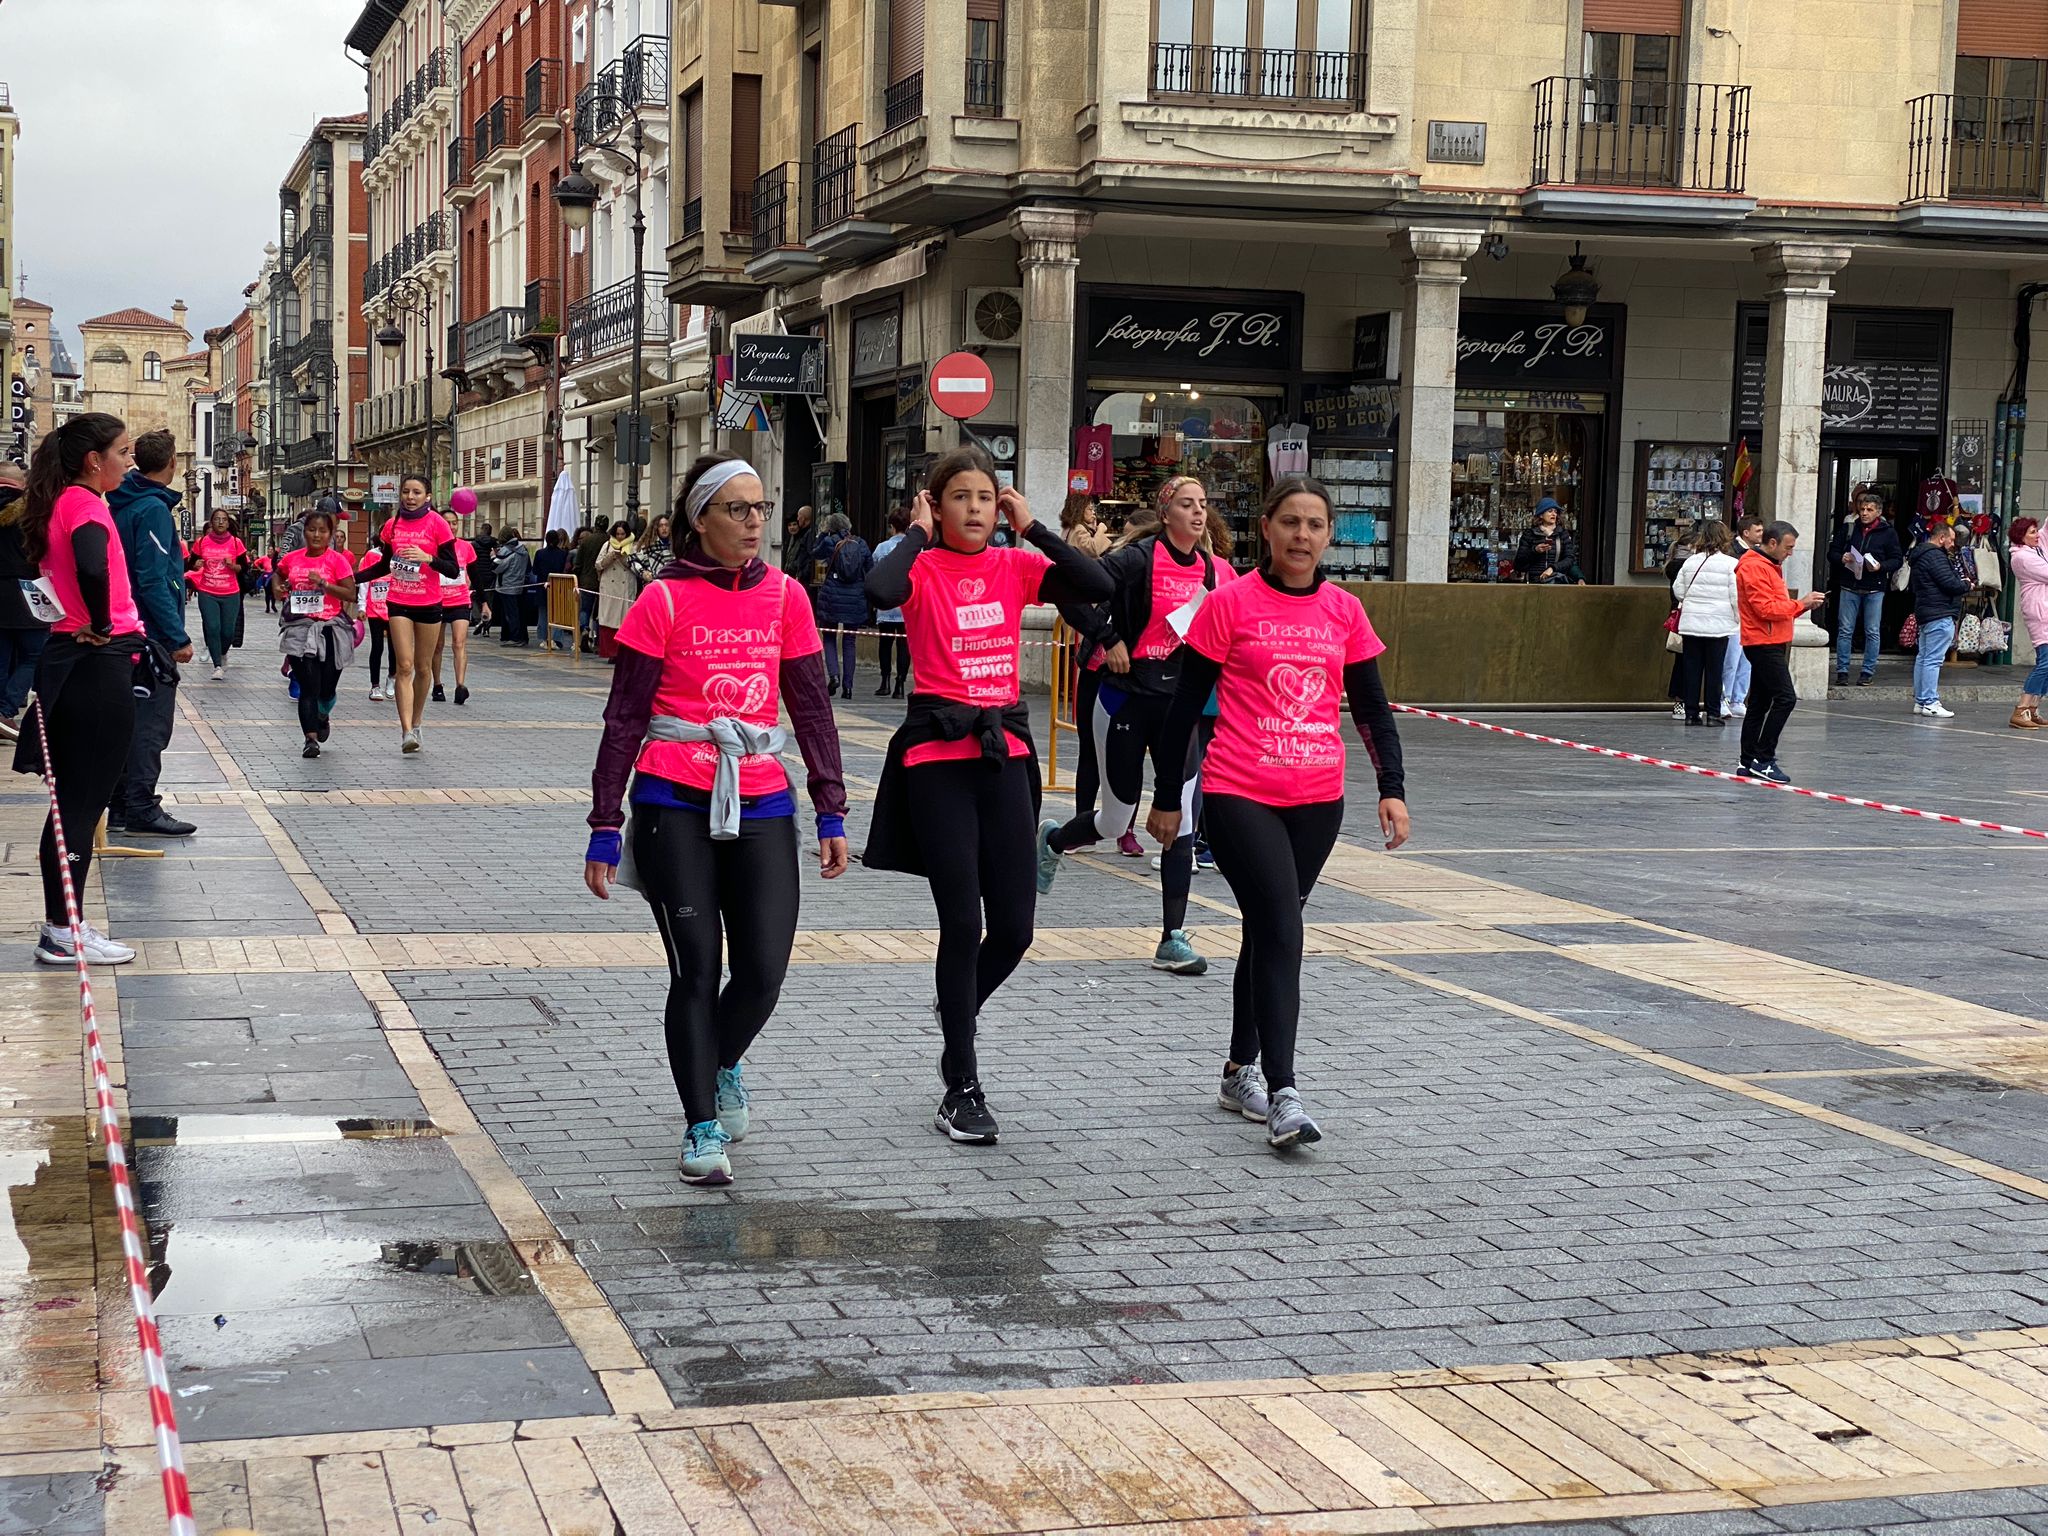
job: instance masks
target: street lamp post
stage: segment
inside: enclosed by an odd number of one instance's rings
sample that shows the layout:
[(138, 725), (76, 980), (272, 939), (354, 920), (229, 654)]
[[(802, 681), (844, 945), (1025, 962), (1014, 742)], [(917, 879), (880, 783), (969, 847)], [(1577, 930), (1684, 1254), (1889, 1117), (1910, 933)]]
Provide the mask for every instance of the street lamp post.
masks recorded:
[[(643, 275), (646, 228), (643, 205), (644, 128), (636, 108), (629, 104), (631, 156), (613, 146), (619, 132), (615, 126), (607, 140), (583, 144), (583, 149), (612, 157), (633, 171), (632, 367), (628, 430), (631, 434), (630, 475), (627, 481), (626, 519), (630, 527), (636, 524), (641, 503), (640, 492), (644, 431), (642, 419), (642, 363), (645, 341), (645, 315)], [(588, 230), (600, 190), (578, 165), (556, 184), (553, 194), (565, 225), (572, 230)]]
[(426, 412), (425, 471), (430, 488), (436, 485), (434, 477), (436, 416), (434, 406), (435, 357), (434, 348), (434, 294), (431, 288), (410, 276), (398, 278), (383, 295), (384, 323), (376, 335), (377, 344), (389, 354), (396, 354), (404, 345), (405, 335), (396, 322), (399, 315), (420, 319), (423, 325), (427, 389)]

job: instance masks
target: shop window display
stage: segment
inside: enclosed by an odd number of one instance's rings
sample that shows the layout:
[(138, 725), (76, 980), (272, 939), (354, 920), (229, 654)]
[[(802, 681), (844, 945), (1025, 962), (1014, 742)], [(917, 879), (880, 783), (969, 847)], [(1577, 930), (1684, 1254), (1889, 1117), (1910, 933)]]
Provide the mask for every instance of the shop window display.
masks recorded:
[(1454, 581), (1514, 581), (1512, 561), (1523, 531), (1533, 524), (1536, 505), (1548, 496), (1559, 504), (1562, 528), (1583, 550), (1591, 511), (1598, 503), (1595, 481), (1602, 402), (1599, 396), (1550, 394), (1542, 399), (1461, 389), (1454, 418), (1449, 578)]
[(1257, 561), (1259, 512), (1267, 483), (1266, 440), (1269, 413), (1279, 410), (1280, 397), (1260, 398), (1194, 387), (1121, 391), (1105, 395), (1092, 413), (1093, 425), (1110, 428), (1114, 488), (1098, 505), (1105, 524), (1115, 530), (1136, 510), (1155, 506), (1158, 490), (1171, 476), (1189, 475), (1203, 482), (1211, 514), (1229, 526), (1235, 564), (1245, 568)]

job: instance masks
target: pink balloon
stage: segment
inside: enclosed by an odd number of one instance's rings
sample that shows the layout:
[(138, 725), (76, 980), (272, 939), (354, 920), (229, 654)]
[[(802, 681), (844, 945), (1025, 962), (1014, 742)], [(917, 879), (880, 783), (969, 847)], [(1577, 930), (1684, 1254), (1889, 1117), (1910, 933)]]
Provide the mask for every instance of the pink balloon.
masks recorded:
[(468, 515), (474, 513), (479, 502), (475, 491), (467, 487), (458, 487), (452, 493), (450, 499), (450, 509), (458, 515)]

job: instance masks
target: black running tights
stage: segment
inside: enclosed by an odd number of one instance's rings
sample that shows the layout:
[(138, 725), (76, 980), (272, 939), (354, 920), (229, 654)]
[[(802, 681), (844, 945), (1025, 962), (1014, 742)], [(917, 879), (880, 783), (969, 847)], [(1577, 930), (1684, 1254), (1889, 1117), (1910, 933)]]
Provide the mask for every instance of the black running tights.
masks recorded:
[(1208, 838), (1217, 865), (1243, 914), (1242, 942), (1233, 980), (1231, 1062), (1242, 1065), (1262, 1060), (1269, 1091), (1293, 1085), (1304, 945), (1303, 908), (1337, 839), (1343, 817), (1343, 800), (1275, 808), (1240, 796), (1212, 792), (1204, 797)]
[[(82, 909), (96, 830), (125, 767), (135, 723), (132, 652), (109, 645), (79, 656), (48, 709), (49, 767), (54, 774), (71, 874)], [(54, 829), (47, 815), (38, 851), (47, 923), (63, 928), (68, 923)], [(34, 720), (24, 719), (23, 733), (34, 731)], [(47, 665), (58, 645), (54, 642), (43, 658)], [(39, 679), (38, 701), (48, 696)]]
[(342, 671), (321, 655), (302, 655), (289, 658), (292, 676), (299, 686), (297, 705), (299, 722), (303, 733), (308, 739), (316, 738), (321, 724), (332, 712)]
[(369, 678), (372, 689), (379, 687), (382, 674), (382, 666), (388, 642), (389, 620), (372, 617), (366, 620), (369, 634)]
[(977, 1013), (1020, 963), (1034, 936), (1036, 854), (1028, 759), (1013, 756), (998, 770), (982, 759), (928, 763), (909, 769), (916, 834), (939, 920), (936, 987), (946, 1053), (943, 1065), (949, 1087), (978, 1080), (975, 1044)]
[[(789, 816), (743, 819), (736, 840), (713, 841), (706, 810), (639, 804), (633, 811), (634, 858), (668, 956), (671, 980), (665, 1010), (665, 1035), (671, 1068), (688, 1125), (716, 1118), (717, 1069), (736, 1067), (776, 1007), (790, 957), (799, 911), (795, 818)], [(722, 940), (731, 976), (720, 989)]]

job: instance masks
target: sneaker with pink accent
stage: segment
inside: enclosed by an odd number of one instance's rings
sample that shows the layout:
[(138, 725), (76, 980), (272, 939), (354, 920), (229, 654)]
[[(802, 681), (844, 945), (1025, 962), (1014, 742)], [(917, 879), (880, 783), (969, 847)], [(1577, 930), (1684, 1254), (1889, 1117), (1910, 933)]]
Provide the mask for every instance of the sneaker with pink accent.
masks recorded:
[[(85, 922), (80, 927), (83, 951), (89, 964), (118, 965), (134, 961), (137, 952), (131, 947), (113, 940)], [(53, 965), (75, 964), (76, 952), (70, 927), (44, 923), (41, 928), (35, 955), (37, 962)]]
[(1118, 840), (1118, 849), (1124, 856), (1134, 858), (1143, 857), (1144, 853), (1143, 846), (1133, 831), (1127, 830)]

